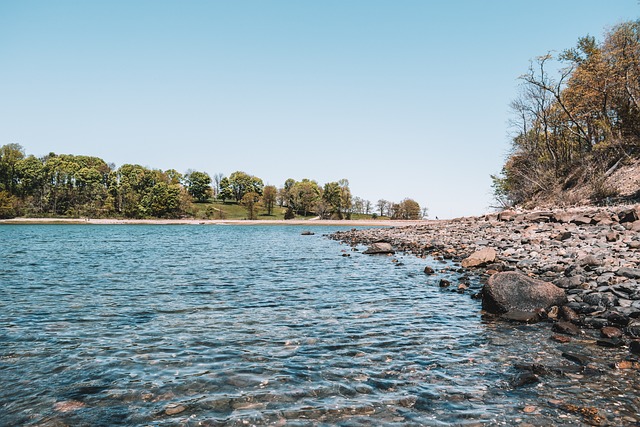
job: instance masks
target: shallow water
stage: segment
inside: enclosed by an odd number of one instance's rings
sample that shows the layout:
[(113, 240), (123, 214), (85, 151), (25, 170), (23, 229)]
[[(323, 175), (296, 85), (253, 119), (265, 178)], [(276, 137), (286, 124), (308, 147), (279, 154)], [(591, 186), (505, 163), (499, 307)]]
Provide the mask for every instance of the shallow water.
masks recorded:
[[(608, 374), (545, 375), (540, 383), (514, 389), (509, 383), (517, 373), (514, 363), (567, 364), (560, 354), (580, 344), (550, 344), (548, 324), (518, 327), (481, 320), (479, 301), (437, 286), (440, 276), (427, 277), (421, 272), (426, 264), (443, 267), (434, 261), (408, 257), (375, 257), (363, 255), (322, 236), (337, 227), (314, 227), (315, 236), (300, 236), (303, 228), (282, 226), (170, 226), (4, 225), (0, 229), (0, 425), (158, 425), (354, 425), (512, 425), (524, 422), (535, 425), (584, 423), (582, 416), (562, 409), (562, 403), (598, 407), (611, 424), (632, 424), (639, 407), (637, 371), (611, 371), (606, 363), (624, 358), (625, 351), (587, 347), (603, 357), (593, 363)], [(456, 283), (455, 272), (447, 277)]]

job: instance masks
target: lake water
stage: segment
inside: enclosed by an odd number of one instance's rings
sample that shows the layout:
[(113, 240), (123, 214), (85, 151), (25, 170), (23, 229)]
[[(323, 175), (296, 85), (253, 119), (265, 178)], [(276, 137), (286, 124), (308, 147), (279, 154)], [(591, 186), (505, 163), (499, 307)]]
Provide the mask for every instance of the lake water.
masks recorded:
[[(540, 383), (513, 389), (514, 363), (562, 363), (558, 348), (548, 343), (549, 325), (515, 326), (481, 321), (479, 301), (438, 287), (440, 277), (423, 275), (425, 264), (442, 268), (442, 264), (409, 256), (366, 256), (321, 235), (339, 228), (313, 227), (314, 236), (301, 236), (303, 228), (292, 226), (182, 226), (2, 225), (0, 231), (0, 425), (77, 426), (148, 425), (158, 426), (277, 425), (305, 426), (312, 425), (447, 425), (582, 424), (582, 416), (557, 408), (563, 402), (598, 407), (612, 422), (631, 425), (638, 410), (637, 373), (625, 371), (599, 376), (580, 375), (544, 378)], [(624, 356), (607, 350), (602, 360)], [(455, 272), (447, 276), (455, 283)]]

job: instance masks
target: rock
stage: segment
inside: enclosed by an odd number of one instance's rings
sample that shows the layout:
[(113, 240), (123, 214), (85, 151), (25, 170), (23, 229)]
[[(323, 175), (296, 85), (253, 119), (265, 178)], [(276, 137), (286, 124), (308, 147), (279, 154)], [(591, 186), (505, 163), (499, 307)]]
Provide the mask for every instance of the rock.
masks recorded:
[(594, 292), (583, 297), (583, 301), (587, 304), (598, 307), (608, 308), (616, 306), (619, 299), (612, 294), (608, 293), (602, 293)]
[(511, 210), (507, 210), (500, 212), (498, 215), (498, 220), (503, 221), (513, 221), (517, 215), (515, 211)]
[(554, 237), (554, 239), (560, 241), (564, 241), (570, 239), (572, 236), (572, 232), (568, 231), (563, 231)]
[(306, 236), (314, 235), (316, 233), (314, 233), (310, 231), (303, 231), (301, 234), (301, 235)]
[(377, 242), (371, 244), (368, 249), (363, 252), (365, 254), (395, 254), (395, 252), (392, 247), (391, 244), (384, 242)]
[(640, 354), (640, 340), (631, 340), (629, 344), (629, 349), (631, 353), (636, 354)]
[(616, 275), (626, 277), (632, 279), (636, 279), (640, 278), (640, 269), (636, 268), (625, 267), (621, 267), (616, 271)]
[(613, 312), (609, 314), (608, 313), (607, 320), (612, 324), (624, 327), (628, 325), (630, 322), (630, 317), (619, 313)]
[(445, 279), (440, 279), (439, 284), (439, 285), (441, 288), (448, 287), (452, 284), (451, 283), (449, 280)]
[(553, 214), (552, 218), (555, 222), (564, 223), (569, 223), (574, 217), (574, 215), (570, 213), (566, 212), (557, 212)]
[(627, 243), (628, 248), (636, 250), (636, 249), (640, 249), (640, 241), (636, 240), (634, 240)]
[(547, 309), (555, 305), (561, 306), (565, 304), (567, 300), (564, 291), (551, 283), (534, 279), (517, 272), (501, 272), (490, 277), (483, 289), (482, 309), (490, 313), (500, 314), (515, 310), (533, 312), (542, 309)]
[(605, 237), (606, 241), (611, 243), (612, 242), (616, 242), (618, 239), (618, 235), (615, 231), (611, 231), (607, 233)]
[(575, 323), (579, 322), (580, 318), (578, 314), (571, 308), (567, 306), (562, 306), (560, 309), (560, 313), (562, 317), (566, 320), (570, 322)]
[(607, 338), (620, 338), (623, 336), (623, 332), (619, 328), (608, 326), (602, 328), (600, 332), (601, 332), (602, 337)]
[(572, 219), (571, 222), (577, 225), (588, 225), (592, 223), (594, 221), (590, 218), (585, 216), (577, 216)]
[(559, 321), (553, 325), (552, 330), (556, 332), (564, 334), (573, 336), (580, 335), (581, 331), (579, 327), (572, 323), (565, 321)]
[(424, 269), (424, 273), (429, 275), (433, 275), (435, 272), (436, 271), (432, 268), (428, 266), (427, 265)]
[(556, 280), (553, 283), (557, 286), (561, 288), (568, 289), (574, 289), (579, 287), (582, 283), (582, 277), (578, 276), (575, 276), (571, 277), (563, 277)]
[(596, 267), (601, 266), (603, 265), (603, 261), (597, 257), (592, 255), (589, 255), (585, 256), (579, 260), (579, 265), (585, 267), (583, 266)]
[(475, 252), (468, 257), (462, 260), (461, 266), (465, 268), (478, 267), (494, 262), (496, 258), (496, 253), (495, 249), (491, 248), (484, 248), (476, 252)]
[(638, 220), (638, 215), (635, 209), (626, 209), (619, 212), (618, 213), (619, 223), (621, 223), (634, 222)]
[(551, 339), (557, 342), (563, 343), (567, 343), (571, 341), (571, 338), (567, 336), (563, 335), (553, 335), (552, 334)]
[(532, 222), (548, 222), (552, 219), (554, 215), (553, 212), (543, 211), (540, 211), (536, 212), (532, 212), (525, 215), (525, 220)]
[(539, 314), (535, 312), (513, 310), (508, 312), (501, 315), (500, 317), (505, 320), (523, 323), (536, 323), (541, 320)]
[(165, 414), (168, 415), (175, 415), (180, 413), (186, 410), (186, 409), (183, 405), (169, 404), (165, 409)]
[(540, 381), (539, 380), (538, 376), (531, 372), (522, 372), (515, 377), (511, 382), (512, 387), (516, 388), (521, 387), (525, 385), (534, 384)]
[(562, 357), (566, 358), (566, 359), (571, 361), (580, 365), (587, 366), (591, 361), (592, 360), (588, 357), (580, 354), (568, 352), (562, 352)]
[(640, 368), (640, 362), (633, 361), (627, 360), (623, 360), (614, 363), (613, 366), (616, 369), (634, 369), (639, 370)]
[(623, 339), (617, 338), (601, 338), (597, 339), (596, 344), (603, 347), (613, 348), (622, 346), (624, 343)]
[(55, 411), (63, 413), (72, 412), (84, 408), (86, 405), (82, 402), (74, 400), (64, 401), (56, 402), (53, 407)]

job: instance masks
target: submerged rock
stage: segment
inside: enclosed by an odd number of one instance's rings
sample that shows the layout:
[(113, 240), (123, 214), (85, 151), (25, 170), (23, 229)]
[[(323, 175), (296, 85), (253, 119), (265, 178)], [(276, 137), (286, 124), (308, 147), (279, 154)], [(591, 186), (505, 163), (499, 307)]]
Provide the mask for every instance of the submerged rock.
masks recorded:
[(394, 254), (395, 252), (392, 247), (391, 244), (384, 242), (377, 242), (371, 244), (368, 249), (363, 252), (365, 254)]
[(531, 278), (518, 272), (502, 272), (492, 275), (483, 289), (482, 309), (490, 313), (499, 314), (511, 311), (519, 311), (532, 312), (548, 309), (553, 306), (561, 306), (566, 303), (567, 299), (564, 291), (551, 283)]

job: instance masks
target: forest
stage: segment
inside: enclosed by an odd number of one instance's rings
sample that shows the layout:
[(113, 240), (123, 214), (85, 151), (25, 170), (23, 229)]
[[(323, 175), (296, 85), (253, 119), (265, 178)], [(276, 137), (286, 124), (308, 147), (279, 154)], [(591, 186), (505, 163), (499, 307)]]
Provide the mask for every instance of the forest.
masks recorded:
[(227, 177), (220, 173), (210, 176), (207, 172), (188, 170), (183, 174), (173, 169), (164, 171), (133, 164), (125, 164), (117, 168), (97, 157), (53, 153), (40, 157), (25, 154), (23, 147), (17, 144), (6, 144), (0, 148), (0, 218), (27, 217), (117, 218), (143, 218), (266, 219), (280, 218), (274, 213), (280, 211), (284, 219), (313, 216), (325, 219), (351, 219), (355, 214), (369, 218), (386, 217), (393, 219), (419, 219), (426, 216), (426, 210), (413, 200), (408, 198), (396, 203), (381, 199), (376, 204), (352, 195), (347, 179), (321, 184), (309, 179), (287, 179), (281, 188), (264, 184), (262, 179), (241, 171), (234, 172)]
[(511, 104), (512, 115), (511, 128), (511, 148), (501, 173), (492, 177), (495, 197), (502, 207), (537, 203), (542, 200), (553, 203), (564, 199), (568, 191), (580, 185), (587, 188), (591, 204), (612, 203), (618, 195), (615, 188), (607, 183), (607, 178), (625, 163), (637, 161), (640, 155), (640, 21), (629, 21), (617, 25), (606, 31), (601, 42), (590, 35), (578, 39), (576, 46), (554, 55), (550, 53), (532, 60), (528, 71), (520, 77), (520, 94)]

